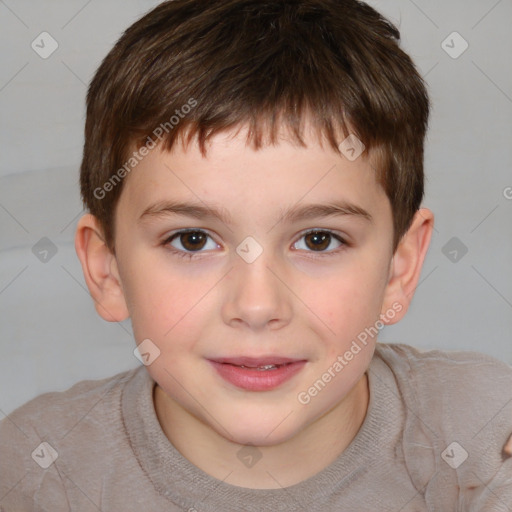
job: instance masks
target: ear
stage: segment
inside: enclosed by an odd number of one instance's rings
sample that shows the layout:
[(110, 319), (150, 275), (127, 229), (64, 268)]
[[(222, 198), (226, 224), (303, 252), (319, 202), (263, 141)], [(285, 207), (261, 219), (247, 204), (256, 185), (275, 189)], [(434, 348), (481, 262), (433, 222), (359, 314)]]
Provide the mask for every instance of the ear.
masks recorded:
[(104, 319), (111, 322), (119, 322), (126, 319), (129, 315), (119, 274), (116, 257), (106, 245), (102, 229), (96, 217), (90, 214), (86, 214), (79, 220), (75, 236), (75, 248), (81, 263), (84, 277), (90, 293), (95, 303), (96, 312)]
[[(434, 217), (430, 209), (422, 208), (416, 212), (410, 227), (400, 242), (393, 256), (390, 266), (390, 271), (381, 313), (381, 320), (386, 324), (392, 324), (401, 320), (407, 311), (417, 286), (426, 254), (430, 243), (434, 222)], [(393, 316), (385, 313), (394, 310)]]

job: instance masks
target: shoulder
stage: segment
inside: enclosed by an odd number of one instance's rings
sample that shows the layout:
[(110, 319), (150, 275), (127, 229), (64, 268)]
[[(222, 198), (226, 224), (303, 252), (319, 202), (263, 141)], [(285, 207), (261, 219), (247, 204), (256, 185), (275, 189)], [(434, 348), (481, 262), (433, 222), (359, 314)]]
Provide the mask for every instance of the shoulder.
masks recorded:
[(449, 400), (457, 399), (463, 401), (468, 400), (473, 403), (480, 399), (485, 399), (487, 404), (479, 404), (481, 408), (493, 407), (493, 403), (502, 405), (512, 398), (512, 366), (495, 358), (478, 352), (462, 351), (447, 351), (435, 350), (423, 351), (405, 344), (385, 344), (377, 343), (376, 354), (391, 370), (399, 387), (403, 390), (406, 397), (432, 401), (438, 404), (444, 399)]
[(452, 366), (456, 365), (460, 367), (478, 365), (500, 367), (507, 372), (512, 372), (512, 366), (484, 353), (472, 351), (445, 351), (436, 349), (430, 350), (422, 350), (406, 344), (377, 343), (376, 354), (386, 361), (406, 367), (415, 367), (419, 368), (426, 367), (438, 368), (439, 364), (444, 365)]
[(115, 435), (114, 430), (122, 428), (121, 398), (125, 387), (140, 371), (146, 370), (142, 367), (127, 371), (105, 379), (81, 381), (65, 391), (45, 393), (22, 405), (0, 421), (0, 506), (11, 504), (21, 510), (30, 509), (20, 505), (23, 500), (31, 500), (35, 492), (48, 498), (48, 510), (67, 510), (66, 482), (62, 475), (69, 474), (70, 466), (75, 463), (82, 448), (90, 454), (79, 463), (88, 464), (87, 458), (92, 460), (103, 447), (100, 441), (103, 436)]
[(463, 351), (452, 352), (436, 350), (422, 351), (408, 345), (377, 344), (375, 356), (383, 364), (388, 367), (396, 382), (395, 389), (402, 398), (406, 417), (403, 429), (403, 452), (408, 470), (416, 485), (431, 501), (441, 508), (463, 502), (467, 504), (466, 510), (483, 510), (498, 496), (502, 499), (512, 499), (512, 458), (505, 458), (503, 447), (512, 431), (512, 366), (485, 354)]
[(111, 414), (117, 410), (115, 406), (119, 401), (124, 385), (135, 375), (139, 368), (132, 370), (126, 371), (101, 380), (83, 380), (64, 391), (43, 393), (19, 407), (10, 414), (0, 423), (4, 428), (6, 424), (17, 424), (21, 429), (25, 426), (29, 431), (37, 426), (38, 433), (43, 434), (46, 430), (59, 431), (65, 431), (73, 427), (77, 419), (83, 418), (84, 414), (97, 415), (108, 406)]
[(443, 424), (448, 424), (455, 428), (468, 429), (470, 424), (476, 427), (492, 420), (495, 427), (502, 421), (509, 434), (512, 429), (512, 366), (487, 355), (475, 352), (457, 351), (452, 352), (436, 350), (422, 351), (407, 345), (377, 344), (376, 355), (389, 367), (407, 407), (434, 424), (437, 430), (443, 429)]

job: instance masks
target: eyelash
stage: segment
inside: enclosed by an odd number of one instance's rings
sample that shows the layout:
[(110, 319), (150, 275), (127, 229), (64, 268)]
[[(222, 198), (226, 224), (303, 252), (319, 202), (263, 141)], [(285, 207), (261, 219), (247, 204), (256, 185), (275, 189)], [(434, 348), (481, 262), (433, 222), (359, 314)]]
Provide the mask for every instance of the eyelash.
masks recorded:
[[(326, 229), (313, 229), (301, 233), (297, 241), (309, 234), (318, 233), (328, 234), (341, 243), (341, 246), (333, 250), (327, 251), (306, 251), (317, 255), (313, 257), (321, 257), (337, 255), (342, 250), (351, 245), (341, 237), (341, 236), (330, 230)], [(168, 248), (168, 244), (180, 235), (190, 233), (202, 233), (211, 238), (212, 238), (207, 232), (201, 229), (184, 229), (176, 232), (167, 237), (162, 243), (161, 245)], [(167, 249), (176, 256), (190, 260), (203, 251), (184, 251), (171, 248), (173, 249)]]

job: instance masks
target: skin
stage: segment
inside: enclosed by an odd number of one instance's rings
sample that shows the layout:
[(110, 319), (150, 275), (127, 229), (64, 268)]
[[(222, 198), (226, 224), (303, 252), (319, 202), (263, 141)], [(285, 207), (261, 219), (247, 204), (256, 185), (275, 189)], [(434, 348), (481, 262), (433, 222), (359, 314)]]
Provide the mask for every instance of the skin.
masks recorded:
[[(206, 159), (202, 157), (197, 144), (176, 145), (170, 153), (154, 148), (127, 177), (116, 211), (115, 256), (107, 249), (98, 220), (88, 213), (79, 222), (75, 244), (97, 312), (108, 321), (121, 321), (130, 316), (137, 344), (149, 338), (161, 353), (147, 369), (157, 384), (154, 395), (155, 409), (165, 435), (188, 460), (210, 475), (229, 484), (250, 488), (278, 488), (293, 485), (319, 472), (337, 458), (353, 440), (365, 418), (369, 397), (366, 372), (375, 348), (375, 337), (307, 404), (300, 403), (296, 395), (307, 390), (347, 350), (357, 335), (380, 319), (387, 325), (398, 321), (405, 315), (417, 284), (433, 228), (433, 214), (426, 208), (419, 210), (396, 252), (392, 251), (393, 228), (391, 206), (365, 154), (351, 162), (308, 135), (306, 148), (296, 146), (283, 136), (279, 144), (255, 150), (246, 145), (245, 130), (222, 133), (211, 139)], [(278, 355), (308, 360), (301, 372), (274, 390), (259, 392), (242, 390), (221, 379), (207, 358), (242, 356)], [(284, 209), (344, 201), (369, 213), (371, 220), (352, 214), (304, 219), (292, 222), (281, 218)], [(200, 219), (181, 214), (142, 215), (151, 206), (165, 201), (191, 202), (223, 209), (231, 218), (231, 224), (211, 217)], [(187, 228), (202, 229), (210, 236), (199, 252), (189, 251), (193, 258), (179, 257), (189, 239), (178, 236), (166, 242), (176, 231)], [(249, 264), (235, 250), (248, 235), (255, 239), (264, 252)], [(248, 469), (236, 455), (244, 445), (258, 446), (262, 458)], [(333, 232), (319, 251), (306, 232), (314, 229)]]

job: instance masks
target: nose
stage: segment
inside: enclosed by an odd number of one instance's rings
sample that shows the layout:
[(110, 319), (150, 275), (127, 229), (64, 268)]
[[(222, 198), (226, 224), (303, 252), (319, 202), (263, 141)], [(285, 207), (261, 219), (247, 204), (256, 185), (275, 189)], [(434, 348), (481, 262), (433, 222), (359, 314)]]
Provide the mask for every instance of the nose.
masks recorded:
[(231, 271), (226, 278), (222, 307), (222, 316), (225, 323), (233, 327), (244, 327), (255, 331), (267, 329), (277, 330), (289, 324), (292, 314), (292, 302), (293, 295), (286, 281), (283, 270), (274, 262), (269, 261), (264, 252), (254, 261), (249, 263), (238, 257)]

